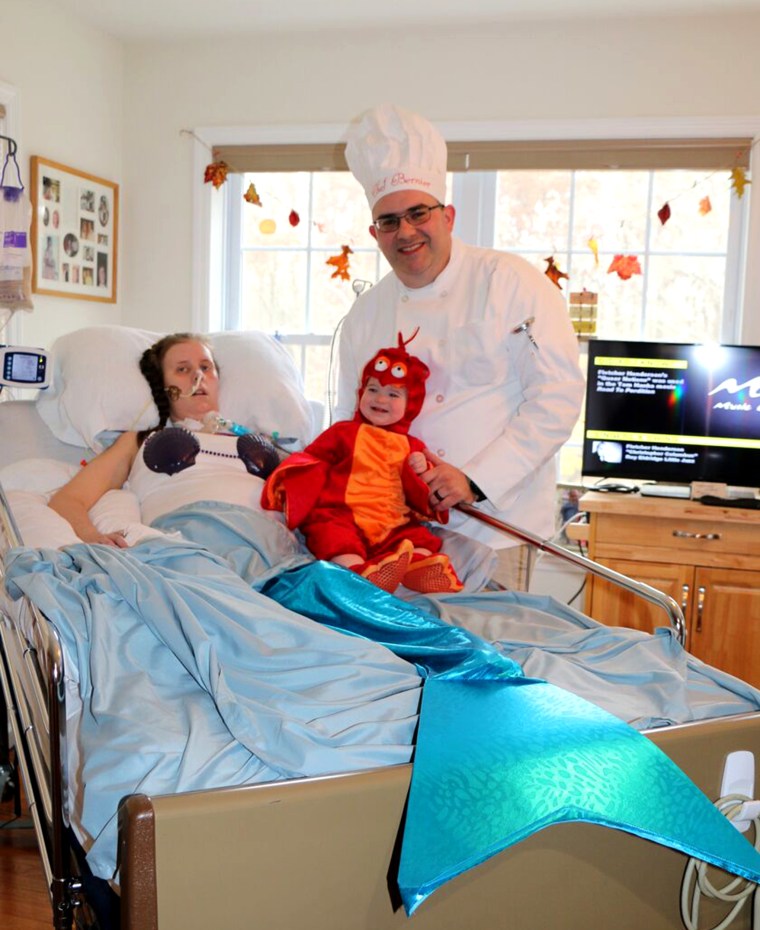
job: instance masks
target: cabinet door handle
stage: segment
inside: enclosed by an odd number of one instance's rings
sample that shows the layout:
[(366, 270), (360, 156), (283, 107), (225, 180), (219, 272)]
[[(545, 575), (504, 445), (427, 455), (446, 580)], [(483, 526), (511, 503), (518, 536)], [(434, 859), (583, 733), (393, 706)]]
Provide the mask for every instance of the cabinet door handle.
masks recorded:
[(697, 615), (696, 632), (699, 633), (702, 631), (702, 621), (704, 609), (706, 590), (704, 586), (699, 586), (698, 590), (697, 609)]
[(690, 587), (687, 583), (682, 586), (682, 594), (681, 609), (685, 617), (686, 616), (690, 591)]
[(721, 539), (721, 533), (702, 533), (676, 530), (672, 531), (672, 536), (679, 538), (699, 539), (712, 540), (717, 540)]

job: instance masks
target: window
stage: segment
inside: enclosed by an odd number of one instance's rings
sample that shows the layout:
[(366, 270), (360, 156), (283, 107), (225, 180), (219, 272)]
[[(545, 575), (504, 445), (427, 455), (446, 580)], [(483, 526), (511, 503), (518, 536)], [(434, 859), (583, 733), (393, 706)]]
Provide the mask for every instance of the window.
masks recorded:
[[(325, 402), (332, 335), (361, 288), (375, 283), (389, 268), (368, 232), (369, 223), (367, 205), (361, 187), (347, 171), (337, 172), (289, 172), (233, 176), (227, 193), (228, 201), (240, 207), (228, 211), (230, 245), (226, 258), (227, 298), (222, 328), (255, 328), (277, 335), (290, 350), (301, 368), (308, 396)], [(341, 253), (341, 246), (350, 244), (350, 278), (332, 277), (336, 267), (327, 264), (328, 259)], [(241, 195), (255, 181), (263, 202), (261, 207), (246, 204)], [(298, 213), (291, 224), (291, 211)]]
[[(450, 172), (450, 199), (457, 208), (456, 233), (468, 242), (518, 252), (544, 271), (549, 255), (570, 278), (562, 282), (564, 293), (586, 289), (598, 293), (598, 335), (661, 340), (713, 339), (726, 342), (738, 341), (741, 269), (749, 198), (731, 196), (727, 170), (715, 170), (714, 165), (732, 164), (738, 150), (749, 151), (749, 139), (654, 145), (655, 151), (636, 143), (563, 143), (546, 155), (546, 144), (520, 144), (506, 159), (538, 167), (492, 167), (504, 154), (493, 155), (494, 145), (450, 144), (450, 167), (464, 169)], [(215, 245), (224, 292), (220, 297), (221, 328), (258, 328), (278, 335), (291, 350), (303, 370), (308, 396), (325, 401), (331, 342), (336, 327), (362, 287), (379, 279), (388, 269), (368, 232), (369, 214), (363, 191), (348, 171), (334, 169), (341, 161), (333, 155), (328, 170), (271, 171), (272, 155), (248, 174), (231, 175), (226, 188), (226, 224)], [(562, 452), (561, 479), (570, 483), (580, 479), (580, 428)], [(642, 271), (626, 281), (607, 271), (615, 254), (636, 255)], [(351, 247), (349, 282), (331, 277), (331, 266), (324, 263), (344, 245)], [(253, 180), (262, 200), (262, 207), (245, 204), (241, 194)], [(667, 201), (672, 212), (664, 226), (656, 213)], [(303, 152), (306, 163), (320, 164), (313, 152)], [(298, 212), (298, 225), (289, 224), (290, 210)], [(705, 197), (710, 199), (710, 212), (699, 212)], [(592, 239), (598, 244), (598, 259), (589, 244)], [(222, 154), (233, 165), (238, 159)]]

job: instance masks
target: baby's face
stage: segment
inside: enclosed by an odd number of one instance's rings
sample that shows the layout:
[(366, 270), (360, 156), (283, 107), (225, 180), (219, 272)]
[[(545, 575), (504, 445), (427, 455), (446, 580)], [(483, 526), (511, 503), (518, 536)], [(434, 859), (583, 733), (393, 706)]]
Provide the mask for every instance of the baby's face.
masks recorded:
[(370, 377), (360, 397), (359, 409), (364, 418), (373, 425), (380, 427), (391, 426), (403, 418), (406, 409), (407, 395), (406, 388), (400, 385), (381, 385), (377, 378)]

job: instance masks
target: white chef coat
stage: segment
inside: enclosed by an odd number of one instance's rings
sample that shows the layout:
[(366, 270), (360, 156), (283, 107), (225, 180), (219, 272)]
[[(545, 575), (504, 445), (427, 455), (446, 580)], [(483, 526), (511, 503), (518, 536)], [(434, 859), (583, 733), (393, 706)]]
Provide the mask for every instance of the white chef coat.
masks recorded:
[[(464, 471), (489, 498), (480, 506), (494, 516), (545, 538), (554, 534), (555, 454), (570, 434), (579, 413), (585, 384), (579, 367), (577, 342), (562, 295), (546, 276), (522, 258), (507, 253), (473, 247), (453, 239), (451, 260), (434, 282), (422, 288), (407, 288), (392, 271), (358, 298), (343, 323), (339, 337), (339, 366), (334, 421), (353, 417), (357, 401), (357, 388), (364, 365), (382, 347), (396, 345), (399, 331), (407, 340), (418, 326), (420, 331), (406, 349), (429, 365), (425, 404), (410, 428), (432, 452)], [(517, 544), (516, 539), (453, 510), (449, 526), (498, 549)]]

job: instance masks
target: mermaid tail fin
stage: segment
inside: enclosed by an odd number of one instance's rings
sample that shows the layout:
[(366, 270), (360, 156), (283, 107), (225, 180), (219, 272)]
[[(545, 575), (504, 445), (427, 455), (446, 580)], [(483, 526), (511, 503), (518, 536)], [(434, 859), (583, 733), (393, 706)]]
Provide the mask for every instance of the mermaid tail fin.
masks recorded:
[(569, 821), (582, 821), (619, 829), (678, 850), (753, 881), (760, 881), (760, 855), (690, 779), (650, 740), (615, 717), (588, 702), (546, 682), (441, 680), (432, 677), (426, 683), (401, 853), (398, 882), (406, 912), (410, 915), (430, 894), (447, 881), (545, 827)]
[(545, 827), (569, 821), (584, 821), (622, 830), (675, 849), (756, 882), (760, 880), (760, 855), (688, 777), (646, 736), (590, 702), (544, 681), (525, 678), (519, 665), (484, 640), (377, 589), (369, 592), (356, 576), (327, 563), (314, 563), (274, 578), (262, 590), (277, 601), (331, 627), (382, 642), (426, 674), (398, 878), (402, 899), (408, 914), (445, 882)]

